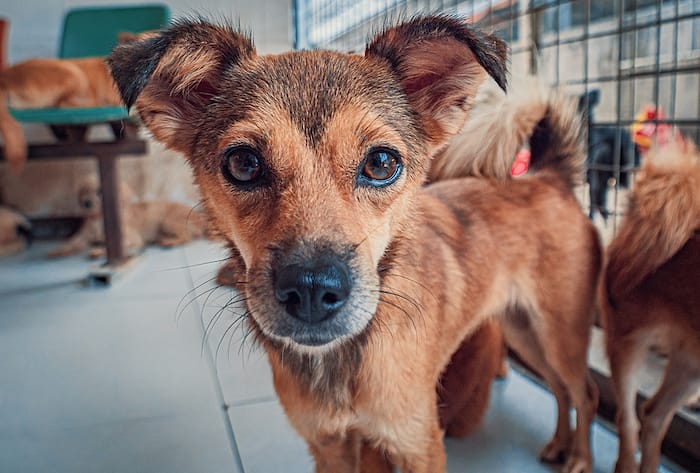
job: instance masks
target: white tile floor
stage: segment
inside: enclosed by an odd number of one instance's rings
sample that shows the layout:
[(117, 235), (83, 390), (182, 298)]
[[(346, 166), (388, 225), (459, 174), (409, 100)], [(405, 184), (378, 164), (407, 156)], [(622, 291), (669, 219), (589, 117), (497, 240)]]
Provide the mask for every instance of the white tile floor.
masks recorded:
[[(134, 268), (109, 288), (87, 288), (79, 283), (92, 264), (81, 256), (51, 261), (44, 257), (51, 245), (39, 244), (24, 254), (0, 260), (0, 473), (67, 472), (299, 473), (312, 471), (312, 463), (301, 440), (288, 424), (273, 392), (269, 367), (261, 351), (242, 341), (241, 330), (225, 332), (235, 315), (227, 310), (210, 328), (203, 346), (204, 332), (216, 310), (232, 297), (231, 290), (214, 290), (210, 280), (225, 253), (212, 243), (198, 242), (175, 250), (148, 249)], [(553, 431), (555, 410), (553, 397), (512, 369), (507, 380), (495, 384), (491, 406), (482, 430), (468, 440), (447, 440), (448, 472), (552, 472), (556, 469), (539, 463), (535, 455)], [(595, 472), (611, 472), (617, 449), (615, 436), (597, 424), (594, 429)], [(674, 466), (664, 471), (684, 471)]]

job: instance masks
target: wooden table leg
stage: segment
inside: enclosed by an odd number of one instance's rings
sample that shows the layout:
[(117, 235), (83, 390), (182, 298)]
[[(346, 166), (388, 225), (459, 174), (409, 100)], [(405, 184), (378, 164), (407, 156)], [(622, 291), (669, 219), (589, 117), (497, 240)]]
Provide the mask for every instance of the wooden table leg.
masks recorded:
[(98, 157), (101, 190), (102, 192), (102, 207), (105, 238), (107, 257), (107, 264), (111, 266), (116, 266), (125, 261), (121, 221), (119, 193), (119, 185), (118, 174), (116, 166), (116, 156), (107, 154), (103, 154)]

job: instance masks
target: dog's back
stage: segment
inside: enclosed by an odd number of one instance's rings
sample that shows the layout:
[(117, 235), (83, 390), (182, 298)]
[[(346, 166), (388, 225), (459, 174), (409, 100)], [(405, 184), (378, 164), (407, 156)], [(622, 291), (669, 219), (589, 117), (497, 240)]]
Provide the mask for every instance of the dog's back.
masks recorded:
[(618, 406), (617, 422), (620, 439), (620, 449), (616, 471), (636, 471), (635, 453), (638, 445), (639, 429), (635, 408), (636, 392), (635, 373), (644, 363), (647, 351), (653, 346), (661, 347), (668, 357), (663, 380), (651, 402), (642, 407), (641, 424), (641, 471), (655, 471), (659, 464), (661, 441), (667, 430), (674, 412), (695, 394), (700, 387), (700, 250), (700, 160), (693, 145), (677, 138), (676, 143), (662, 150), (654, 150), (646, 157), (630, 199), (626, 220), (608, 250), (608, 261), (604, 281), (600, 286), (599, 296), (606, 336), (606, 344)]
[(16, 169), (21, 169), (26, 157), (26, 142), (22, 128), (9, 112), (8, 106), (19, 108), (72, 107), (117, 106), (121, 101), (103, 58), (58, 59), (54, 58), (35, 58), (12, 66), (0, 72), (0, 133), (3, 137), (5, 158)]
[(617, 236), (610, 244), (602, 300), (608, 314), (607, 323), (612, 339), (618, 334), (639, 330), (646, 324), (669, 324), (694, 327), (700, 344), (700, 293), (697, 289), (700, 279), (700, 160), (694, 146), (689, 143), (679, 143), (662, 150), (654, 150), (647, 156), (631, 196), (627, 217)]

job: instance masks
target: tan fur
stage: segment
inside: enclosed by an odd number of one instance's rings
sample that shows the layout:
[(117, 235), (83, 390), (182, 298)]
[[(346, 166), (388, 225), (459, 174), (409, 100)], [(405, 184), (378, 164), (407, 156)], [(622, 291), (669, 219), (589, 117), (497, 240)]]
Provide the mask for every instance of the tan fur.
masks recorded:
[(0, 256), (10, 255), (24, 250), (26, 243), (24, 239), (18, 234), (18, 226), (30, 227), (29, 223), (26, 218), (14, 211), (4, 206), (0, 206)]
[(488, 406), (492, 381), (499, 375), (503, 364), (504, 341), (499, 325), (496, 321), (489, 321), (464, 340), (451, 359), (441, 376), (438, 386), (438, 400), (440, 423), (446, 434), (452, 437), (464, 437), (469, 435), (479, 427)]
[[(691, 400), (700, 388), (700, 295), (698, 288), (700, 277), (700, 156), (692, 143), (677, 139), (676, 143), (664, 148), (652, 150), (645, 158), (631, 195), (627, 215), (618, 234), (609, 246), (606, 278), (600, 289), (600, 299), (603, 310), (607, 349), (610, 360), (618, 407), (617, 424), (621, 441), (616, 473), (656, 472), (659, 464), (661, 443), (676, 410)], [(641, 468), (634, 463), (640, 427), (635, 410), (637, 387), (635, 376), (651, 347), (657, 347), (669, 357), (663, 380), (656, 393), (641, 409)]]
[[(364, 56), (308, 51), (258, 57), (251, 43), (237, 31), (201, 21), (179, 23), (155, 40), (116, 49), (109, 62), (127, 104), (135, 104), (144, 122), (168, 147), (182, 151), (190, 162), (212, 223), (232, 248), (229, 268), (249, 310), (248, 325), (268, 353), (276, 390), (291, 424), (306, 441), (319, 473), (356, 473), (360, 471), (387, 471), (383, 456), (405, 473), (444, 473), (446, 464), (436, 387), (441, 374), (462, 342), (495, 316), (501, 316), (509, 343), (544, 375), (556, 395), (560, 416), (555, 434), (542, 456), (549, 461), (567, 455), (566, 473), (591, 473), (589, 431), (597, 400), (597, 390), (587, 372), (586, 353), (600, 263), (599, 242), (594, 228), (583, 214), (570, 188), (584, 160), (574, 107), (559, 99), (548, 101), (530, 138), (534, 174), (518, 180), (452, 179), (425, 186), (432, 156), (464, 123), (483, 73), (475, 66), (475, 60), (504, 85), (505, 47), (497, 38), (479, 33), (453, 18), (419, 18), (380, 33), (370, 43)], [(276, 273), (295, 264), (317, 261), (320, 256), (346, 260), (352, 274), (352, 291), (332, 320), (313, 324), (296, 320), (276, 294)], [(379, 147), (388, 148), (399, 158), (403, 169), (388, 186), (371, 186), (360, 179), (367, 154)], [(263, 171), (251, 185), (228, 176), (229, 150), (243, 147), (255, 154)], [(193, 53), (200, 68), (195, 83), (186, 60)], [(577, 408), (577, 430), (570, 431), (569, 408)], [(202, 56), (201, 43), (216, 51)]]
[(26, 159), (26, 141), (21, 127), (10, 114), (7, 107), (19, 108), (70, 107), (86, 107), (119, 105), (120, 101), (118, 93), (110, 76), (103, 58), (63, 59), (42, 58), (33, 59), (11, 66), (0, 73), (0, 132), (3, 136), (5, 157), (13, 170), (17, 171), (21, 170)]
[[(145, 245), (154, 243), (166, 247), (178, 246), (205, 235), (206, 223), (202, 215), (185, 204), (167, 201), (157, 201), (133, 203), (128, 202), (128, 190), (121, 186), (121, 219), (125, 253), (133, 254), (141, 250)], [(79, 203), (85, 210), (84, 214), (85, 218), (79, 231), (64, 243), (50, 252), (49, 257), (60, 257), (82, 252), (94, 245), (104, 244), (104, 231), (98, 183), (94, 180), (88, 180), (79, 188), (78, 199)], [(102, 247), (91, 249), (89, 254), (93, 257), (101, 256), (105, 253)]]
[[(22, 127), (9, 112), (8, 107), (20, 109), (31, 108), (65, 108), (111, 106), (121, 105), (121, 99), (103, 57), (73, 59), (41, 58), (31, 59), (11, 66), (0, 71), (0, 134), (4, 142), (4, 157), (15, 172), (21, 171), (26, 160), (27, 144)], [(119, 33), (119, 43), (123, 44), (147, 38), (155, 34), (153, 32), (135, 33)]]
[(434, 156), (429, 175), (430, 182), (458, 177), (481, 176), (503, 179), (509, 178), (509, 172), (515, 156), (521, 147), (526, 144), (534, 128), (545, 113), (548, 97), (552, 92), (536, 77), (524, 76), (512, 81), (507, 94), (503, 91), (491, 80), (484, 81), (478, 91), (472, 108), (472, 112), (460, 132), (451, 138), (446, 148)]

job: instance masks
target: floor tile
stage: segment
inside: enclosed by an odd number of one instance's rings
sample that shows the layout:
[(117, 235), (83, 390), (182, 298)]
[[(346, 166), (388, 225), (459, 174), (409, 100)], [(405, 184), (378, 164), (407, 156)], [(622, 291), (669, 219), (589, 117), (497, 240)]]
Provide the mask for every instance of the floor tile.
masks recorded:
[(4, 473), (44, 473), (140, 472), (185, 473), (201, 472), (212, 473), (241, 473), (233, 459), (227, 438), (222, 429), (211, 427), (221, 425), (221, 416), (208, 409), (198, 411), (194, 410), (187, 414), (160, 415), (141, 418), (127, 418), (123, 420), (68, 428), (54, 429), (46, 428), (31, 432), (23, 431), (8, 435), (0, 434), (0, 470)]
[(273, 401), (232, 407), (229, 410), (230, 416), (245, 472), (256, 473), (308, 473), (313, 471), (313, 463), (303, 440), (296, 433), (289, 424), (278, 401)]

